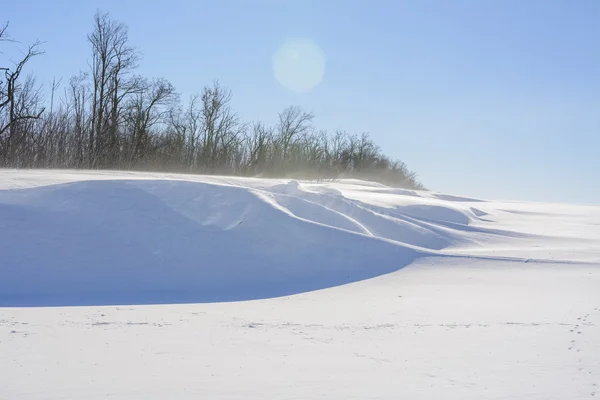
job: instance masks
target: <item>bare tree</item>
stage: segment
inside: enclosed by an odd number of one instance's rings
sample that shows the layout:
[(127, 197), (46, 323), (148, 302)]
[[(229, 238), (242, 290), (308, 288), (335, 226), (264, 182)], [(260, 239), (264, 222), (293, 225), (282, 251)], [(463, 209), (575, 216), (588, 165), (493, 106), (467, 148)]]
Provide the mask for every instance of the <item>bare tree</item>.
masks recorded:
[(260, 122), (255, 122), (252, 127), (252, 133), (246, 137), (247, 149), (247, 159), (244, 168), (248, 174), (256, 174), (264, 170), (268, 167), (270, 150), (274, 134), (273, 129), (266, 126)]
[(145, 82), (142, 89), (135, 96), (130, 99), (127, 109), (127, 120), (131, 134), (129, 162), (132, 166), (140, 160), (148, 149), (150, 142), (150, 130), (156, 125), (165, 121), (169, 113), (168, 104), (176, 99), (176, 93), (172, 84), (164, 79), (156, 79), (150, 82)]
[(86, 72), (80, 72), (80, 74), (71, 78), (69, 84), (66, 95), (66, 102), (71, 105), (70, 110), (70, 115), (72, 138), (72, 142), (74, 157), (73, 163), (77, 168), (82, 168), (86, 166), (86, 149), (87, 135), (90, 130), (90, 117), (87, 110), (89, 99), (89, 92), (86, 84), (87, 76)]
[(192, 171), (198, 168), (198, 160), (202, 143), (201, 138), (203, 131), (203, 110), (201, 106), (200, 94), (195, 94), (190, 97), (189, 104), (185, 111), (183, 112), (183, 116), (179, 118), (177, 125), (180, 131), (183, 132), (187, 145), (185, 152), (185, 162), (190, 171)]
[(97, 166), (99, 161), (105, 164), (109, 163), (117, 150), (117, 134), (120, 106), (125, 97), (138, 89), (139, 84), (137, 79), (128, 80), (128, 76), (139, 60), (139, 56), (134, 47), (128, 45), (128, 29), (126, 25), (110, 18), (109, 14), (97, 12), (94, 17), (94, 31), (88, 35), (88, 40), (92, 47), (92, 61), (90, 66), (92, 74), (92, 104), (91, 127), (88, 144), (91, 157), (90, 162), (91, 167)]
[[(18, 133), (19, 124), (23, 121), (27, 120), (40, 118), (45, 109), (36, 107), (39, 103), (37, 94), (33, 92), (33, 79), (28, 80), (25, 85), (19, 85), (19, 79), (26, 64), (34, 57), (44, 53), (41, 49), (41, 42), (37, 41), (34, 44), (30, 45), (20, 61), (16, 62), (13, 69), (6, 68), (4, 72), (5, 78), (5, 82), (0, 90), (0, 114), (7, 114), (2, 120), (0, 124), (0, 142), (2, 145), (2, 154), (5, 159), (9, 158)], [(35, 107), (31, 106), (35, 96)]]
[(205, 86), (200, 97), (202, 105), (202, 125), (203, 129), (202, 138), (201, 161), (205, 170), (212, 172), (228, 168), (228, 163), (231, 159), (233, 148), (239, 145), (242, 139), (242, 135), (245, 130), (245, 125), (241, 123), (237, 114), (230, 106), (232, 96), (230, 90), (225, 88), (221, 87), (218, 81), (214, 81), (212, 86)]
[(278, 139), (280, 140), (282, 148), (282, 157), (284, 162), (290, 157), (289, 150), (291, 144), (296, 137), (308, 133), (312, 128), (312, 121), (315, 116), (311, 113), (304, 112), (301, 108), (295, 106), (291, 106), (279, 113), (279, 121), (277, 128)]

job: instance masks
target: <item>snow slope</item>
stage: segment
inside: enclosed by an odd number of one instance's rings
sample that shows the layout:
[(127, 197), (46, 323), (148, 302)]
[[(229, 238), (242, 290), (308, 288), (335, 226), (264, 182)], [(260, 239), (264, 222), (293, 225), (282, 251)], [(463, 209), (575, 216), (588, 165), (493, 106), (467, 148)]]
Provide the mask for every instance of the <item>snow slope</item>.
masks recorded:
[(438, 193), (394, 189), (365, 181), (311, 182), (148, 173), (0, 170), (0, 399), (92, 398), (145, 399), (182, 398), (329, 398), (583, 399), (600, 397), (600, 206), (491, 201)]

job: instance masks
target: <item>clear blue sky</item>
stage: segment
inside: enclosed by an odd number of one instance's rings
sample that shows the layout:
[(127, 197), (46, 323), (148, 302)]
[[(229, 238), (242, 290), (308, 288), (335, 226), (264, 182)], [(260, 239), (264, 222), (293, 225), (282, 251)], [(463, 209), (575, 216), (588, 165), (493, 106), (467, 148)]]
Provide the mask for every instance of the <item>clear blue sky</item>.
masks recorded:
[[(86, 39), (97, 8), (130, 26), (130, 40), (145, 55), (139, 71), (145, 75), (167, 77), (186, 98), (216, 78), (233, 90), (234, 104), (244, 119), (274, 122), (278, 111), (289, 105), (298, 105), (316, 114), (316, 125), (329, 130), (339, 128), (358, 133), (369, 132), (386, 154), (404, 160), (430, 189), (485, 198), (600, 203), (600, 0), (401, 0), (377, 1), (337, 0), (101, 1), (74, 0), (54, 1), (10, 1), (2, 6), (0, 20), (11, 20), (10, 34), (26, 44), (37, 38), (45, 41), (46, 54), (31, 64), (43, 83), (55, 76), (67, 78), (85, 68), (90, 52)], [(273, 76), (272, 55), (289, 38), (309, 38), (319, 45), (327, 59), (323, 81), (309, 93), (297, 93), (283, 87)]]

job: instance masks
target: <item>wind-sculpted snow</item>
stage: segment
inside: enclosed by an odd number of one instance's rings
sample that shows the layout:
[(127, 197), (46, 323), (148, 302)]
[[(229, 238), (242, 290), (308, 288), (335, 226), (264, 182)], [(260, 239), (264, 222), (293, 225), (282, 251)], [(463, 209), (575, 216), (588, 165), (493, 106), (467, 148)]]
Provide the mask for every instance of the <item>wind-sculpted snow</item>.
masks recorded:
[(505, 243), (516, 238), (534, 238), (538, 233), (519, 233), (495, 227), (483, 201), (478, 201), (476, 208), (464, 198), (448, 197), (457, 201), (440, 200), (440, 195), (387, 188), (381, 185), (352, 180), (338, 183), (320, 184), (291, 181), (209, 177), (91, 174), (66, 174), (55, 178), (58, 184), (39, 184), (33, 174), (31, 183), (11, 184), (21, 189), (0, 189), (0, 306), (87, 305), (204, 302), (218, 302), (276, 297), (327, 288), (394, 272), (424, 256), (459, 256), (475, 254), (482, 244)]
[(357, 230), (341, 213), (327, 212), (311, 203), (297, 205), (298, 217), (276, 202), (272, 195), (238, 187), (179, 181), (87, 181), (14, 191), (0, 192), (0, 245), (2, 257), (0, 296), (0, 305), (58, 305), (208, 302), (255, 299), (285, 295), (330, 287), (395, 271), (413, 261), (420, 253), (416, 249), (381, 239)]

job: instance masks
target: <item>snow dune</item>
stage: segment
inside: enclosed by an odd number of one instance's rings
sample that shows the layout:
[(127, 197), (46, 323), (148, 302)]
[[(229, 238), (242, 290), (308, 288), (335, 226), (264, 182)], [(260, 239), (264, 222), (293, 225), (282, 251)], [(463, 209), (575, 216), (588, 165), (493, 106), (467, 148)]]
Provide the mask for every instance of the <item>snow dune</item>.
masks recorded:
[(174, 181), (89, 181), (0, 193), (0, 218), (3, 222), (1, 237), (3, 260), (0, 304), (31, 305), (129, 304), (244, 300), (284, 295), (324, 288), (392, 272), (413, 261), (419, 252), (415, 249), (356, 232), (356, 227), (342, 215), (308, 203), (291, 206), (299, 215), (314, 218), (310, 220), (296, 216), (265, 191), (256, 193), (241, 187)]
[(441, 250), (468, 248), (483, 238), (504, 242), (512, 238), (528, 238), (536, 235), (511, 232), (480, 224), (487, 213), (466, 204), (467, 198), (393, 189), (358, 181), (327, 184), (198, 177), (194, 180), (158, 178), (140, 174), (141, 180), (131, 174), (118, 176), (73, 174), (76, 179), (55, 179), (60, 183), (0, 190), (0, 251), (2, 258), (0, 289), (0, 305), (11, 306), (141, 304), (232, 301), (277, 297), (341, 285), (397, 271), (421, 257), (444, 254)]
[(120, 399), (210, 398), (279, 399), (457, 399), (466, 400), (531, 399), (595, 399), (600, 395), (600, 206), (496, 201), (439, 193), (402, 190), (364, 181), (310, 182), (147, 173), (51, 171), (0, 171), (0, 398), (33, 400), (53, 398)]

